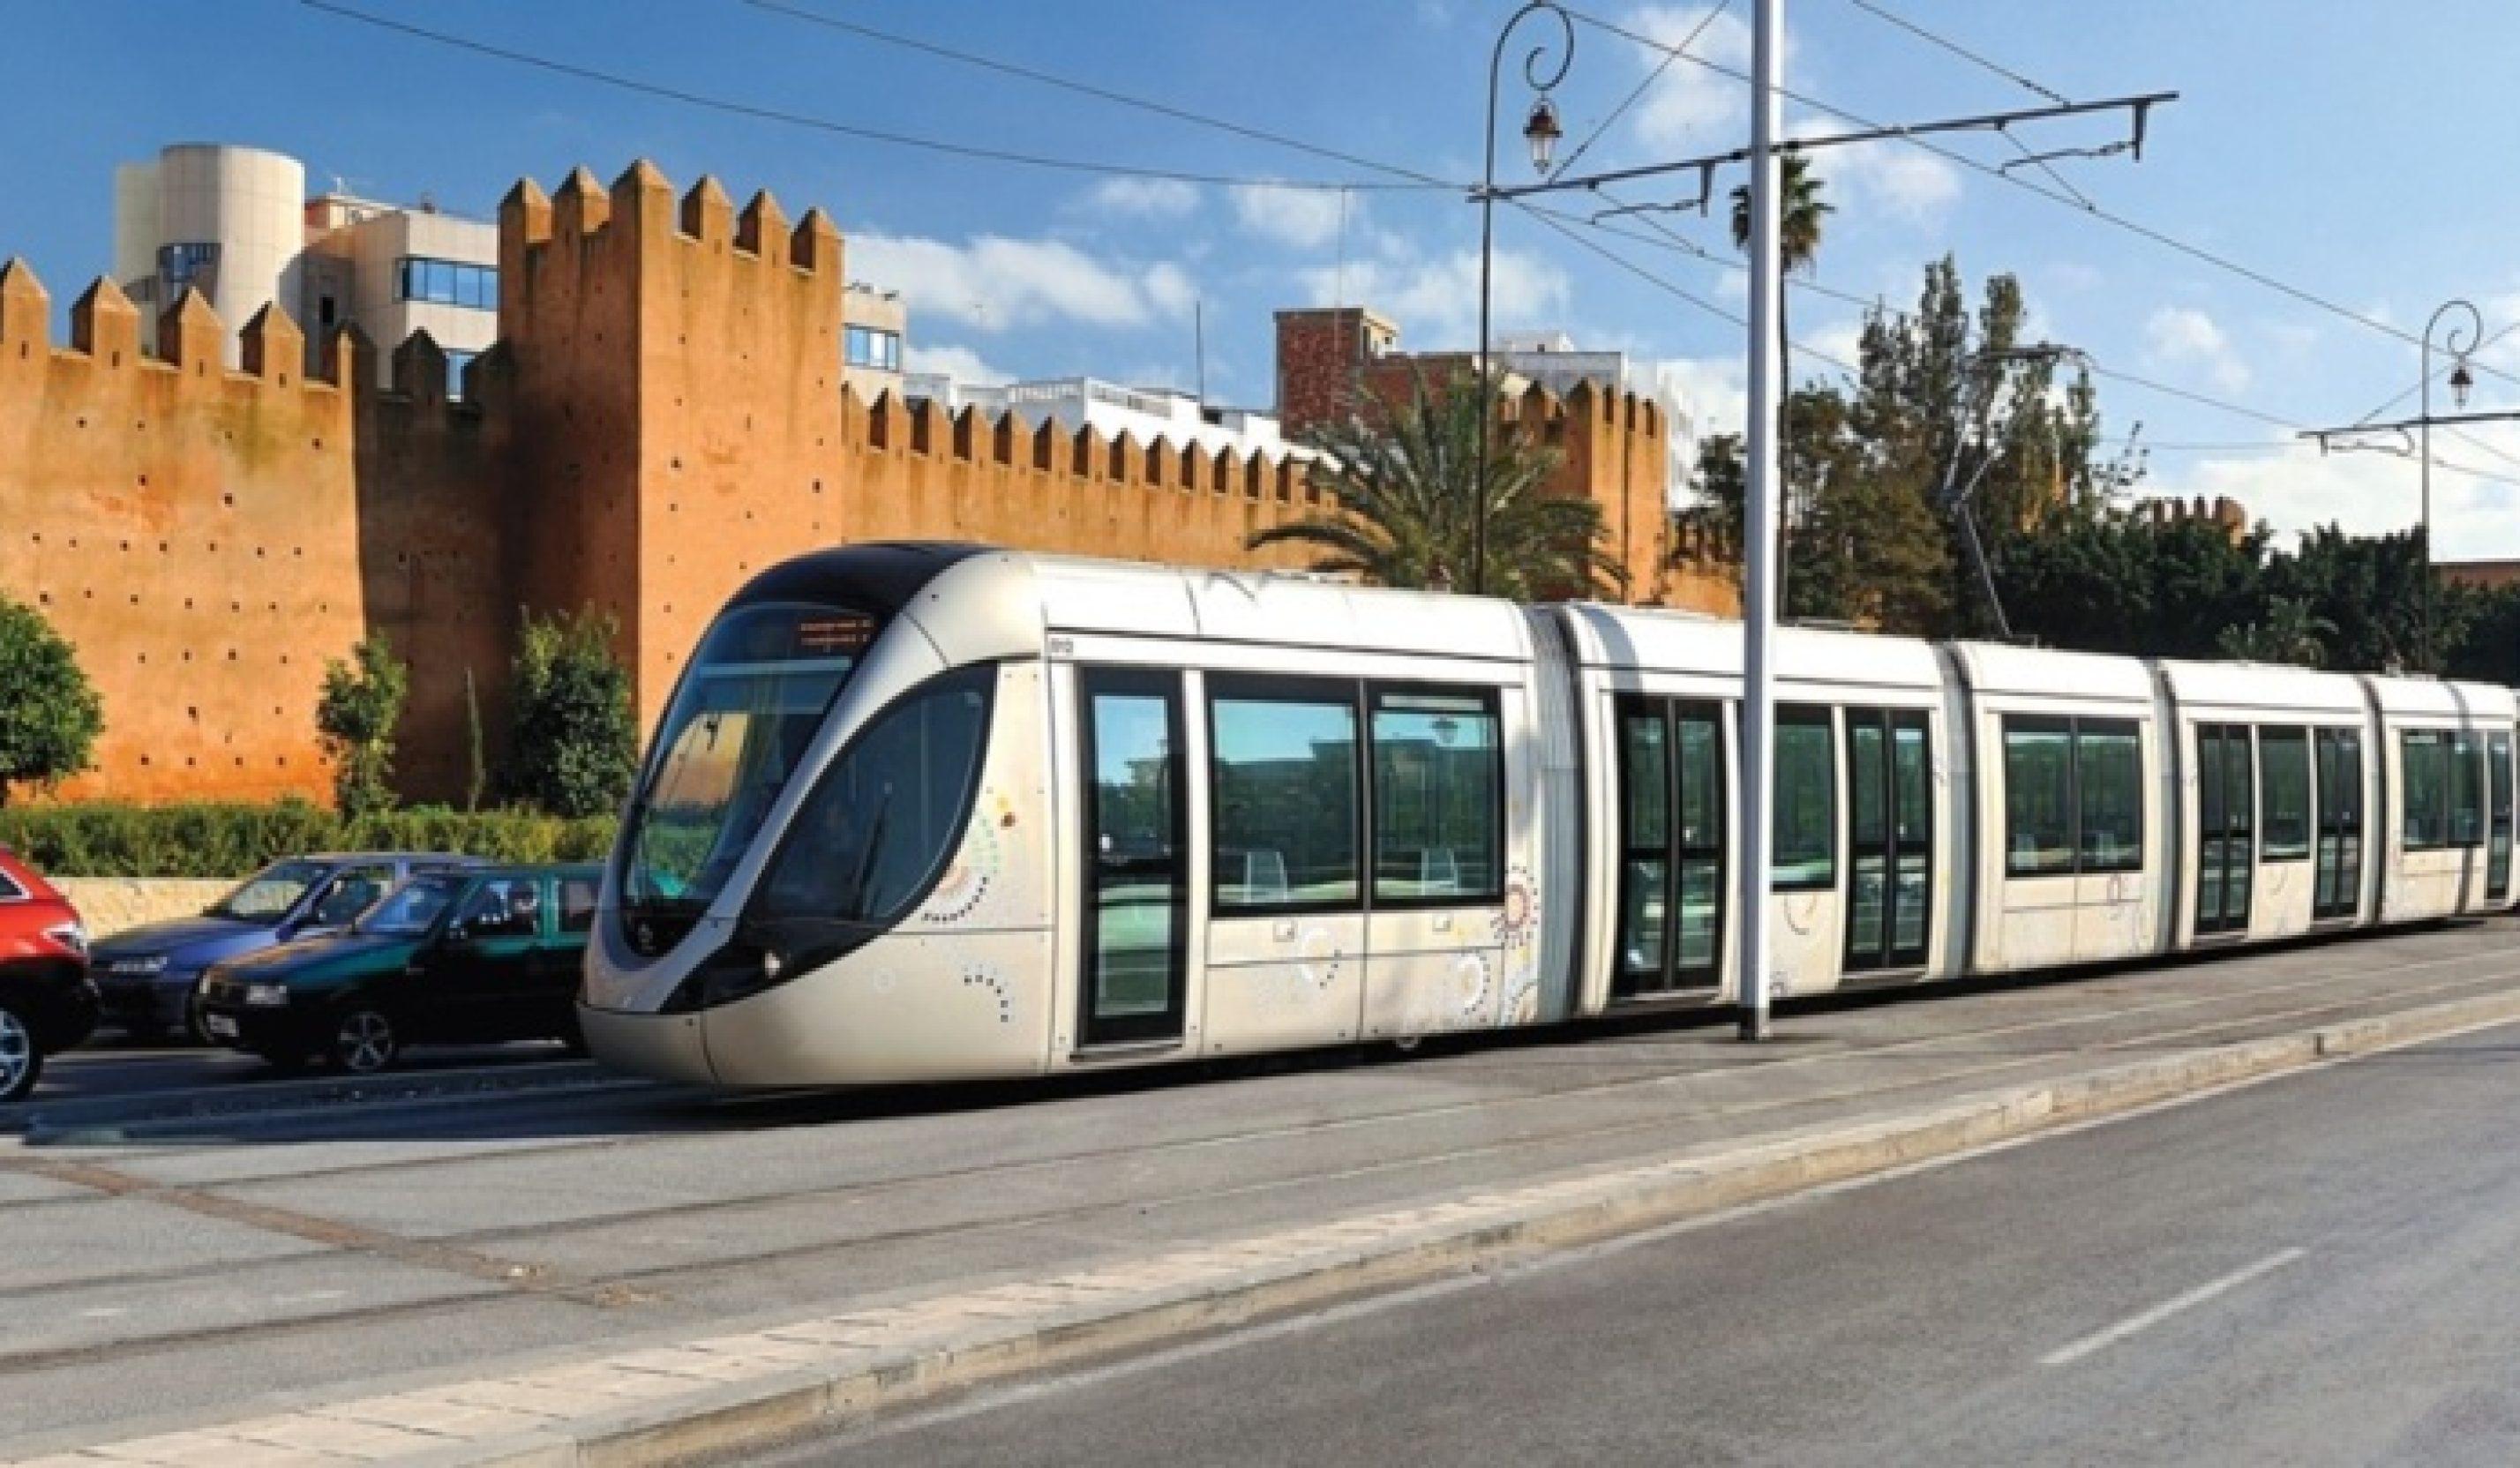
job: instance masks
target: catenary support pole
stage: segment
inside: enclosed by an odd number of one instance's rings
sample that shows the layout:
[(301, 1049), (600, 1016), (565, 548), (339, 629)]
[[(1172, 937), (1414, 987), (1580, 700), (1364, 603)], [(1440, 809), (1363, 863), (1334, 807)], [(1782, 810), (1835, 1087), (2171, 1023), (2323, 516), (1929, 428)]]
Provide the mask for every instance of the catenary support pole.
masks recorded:
[(1757, 0), (1754, 25), (1750, 203), (1749, 394), (1746, 430), (1748, 454), (1744, 530), (1744, 681), (1742, 705), (1740, 862), (1737, 870), (1738, 998), (1742, 1040), (1765, 1040), (1770, 1025), (1770, 888), (1773, 836), (1775, 716), (1773, 654), (1778, 613), (1780, 367), (1777, 330), (1780, 305), (1778, 132), (1783, 0)]

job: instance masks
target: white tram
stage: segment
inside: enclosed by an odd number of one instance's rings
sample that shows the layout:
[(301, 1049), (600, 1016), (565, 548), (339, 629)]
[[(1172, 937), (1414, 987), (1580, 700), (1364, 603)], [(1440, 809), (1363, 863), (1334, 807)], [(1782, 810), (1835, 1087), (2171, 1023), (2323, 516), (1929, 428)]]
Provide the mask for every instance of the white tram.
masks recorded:
[[(697, 648), (663, 719), (608, 871), (580, 1003), (589, 1044), (613, 1065), (727, 1086), (909, 1082), (1039, 1073), (1561, 1021), (1647, 1004), (1730, 1000), (1740, 641), (1735, 623), (1592, 603), (1535, 608), (1274, 575), (1174, 570), (937, 544), (838, 548), (775, 567), (738, 593)], [(1792, 629), (1780, 633), (1772, 920), (1778, 994), (1999, 974), (2503, 910), (2511, 906), (2515, 698), (2493, 686), (2104, 656)]]

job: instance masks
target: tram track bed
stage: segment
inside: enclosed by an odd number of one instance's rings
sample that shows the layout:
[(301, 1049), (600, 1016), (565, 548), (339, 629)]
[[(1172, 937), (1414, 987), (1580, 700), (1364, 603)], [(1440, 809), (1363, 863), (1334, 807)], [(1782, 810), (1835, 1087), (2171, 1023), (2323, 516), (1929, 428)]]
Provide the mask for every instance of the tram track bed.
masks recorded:
[(2520, 1003), (2520, 961), (2498, 922), (1925, 1000), (1787, 1012), (1780, 1044), (1752, 1049), (1700, 1023), (1444, 1047), (1408, 1062), (1360, 1064), (1351, 1055), (1220, 1080), (1214, 1071), (1033, 1085), (722, 1099), (646, 1090), (517, 1094), (459, 1107), (375, 1099), (313, 1111), (199, 1119), (198, 1134), (84, 1146), (0, 1140), (0, 1455), (483, 1371), (514, 1356), (565, 1357), (1177, 1255), (1264, 1230), (1292, 1230), (1904, 1116), (2147, 1063), (2166, 1064), (2430, 1005)]

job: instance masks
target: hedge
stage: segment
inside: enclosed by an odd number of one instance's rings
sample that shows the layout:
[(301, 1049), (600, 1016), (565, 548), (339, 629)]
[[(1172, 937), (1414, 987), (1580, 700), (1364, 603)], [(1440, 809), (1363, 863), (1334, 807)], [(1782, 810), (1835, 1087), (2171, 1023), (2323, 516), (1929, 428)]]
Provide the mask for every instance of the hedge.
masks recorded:
[(199, 803), (152, 807), (95, 803), (0, 807), (0, 846), (10, 847), (45, 874), (72, 877), (240, 877), (280, 857), (319, 851), (398, 850), (462, 853), (504, 862), (600, 861), (610, 849), (615, 823), (610, 817), (568, 821), (526, 811), (459, 812), (441, 808), (413, 808), (350, 819), (302, 801), (262, 805)]

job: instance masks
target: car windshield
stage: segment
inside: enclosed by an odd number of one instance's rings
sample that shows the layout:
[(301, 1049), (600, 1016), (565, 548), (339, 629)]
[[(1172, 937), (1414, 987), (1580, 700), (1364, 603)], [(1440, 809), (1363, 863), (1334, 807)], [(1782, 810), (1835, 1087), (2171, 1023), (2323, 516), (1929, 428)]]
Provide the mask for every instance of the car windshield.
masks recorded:
[(293, 909), (306, 892), (329, 873), (332, 867), (320, 862), (295, 859), (276, 863), (261, 870), (206, 910), (207, 915), (270, 926), (277, 924)]
[(698, 914), (722, 891), (878, 629), (874, 617), (831, 606), (784, 603), (745, 607), (723, 617), (705, 638), (664, 719), (629, 820), (622, 875), (624, 903), (633, 910)]
[(401, 884), (353, 921), (351, 930), (364, 934), (402, 936), (416, 936), (427, 932), (463, 890), (471, 878), (461, 873), (443, 872), (421, 875)]

